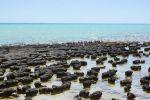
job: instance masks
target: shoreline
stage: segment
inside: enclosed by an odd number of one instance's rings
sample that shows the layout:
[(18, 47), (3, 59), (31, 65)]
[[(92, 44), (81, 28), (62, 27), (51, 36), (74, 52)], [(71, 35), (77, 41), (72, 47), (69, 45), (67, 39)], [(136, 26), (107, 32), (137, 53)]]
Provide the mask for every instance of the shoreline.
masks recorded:
[[(98, 82), (106, 84), (105, 82), (108, 81), (109, 84), (113, 84), (116, 89), (117, 87), (117, 92), (122, 93), (117, 95), (118, 98), (119, 99), (128, 98), (128, 92), (121, 91), (119, 85), (128, 86), (130, 84), (121, 83), (121, 81), (129, 83), (133, 82), (132, 87), (134, 91), (138, 90), (139, 92), (135, 93), (131, 90), (132, 95), (136, 95), (138, 99), (142, 99), (146, 90), (140, 90), (135, 86), (138, 85), (134, 83), (135, 79), (130, 77), (129, 77), (130, 81), (126, 79), (124, 79), (124, 74), (131, 66), (133, 72), (137, 70), (142, 73), (142, 76), (134, 75), (132, 76), (139, 79), (145, 77), (147, 71), (149, 66), (144, 67), (146, 68), (139, 67), (142, 69), (138, 70), (139, 66), (144, 66), (140, 63), (141, 64), (137, 63), (137, 59), (142, 61), (143, 64), (147, 63), (150, 53), (150, 42), (125, 41), (93, 41), (85, 41), (83, 42), (70, 42), (64, 43), (42, 44), (32, 44), (18, 45), (0, 46), (0, 75), (1, 79), (0, 86), (0, 98), (8, 99), (8, 97), (19, 98), (23, 96), (19, 94), (24, 94), (23, 98), (36, 98), (35, 100), (39, 97), (39, 100), (46, 97), (40, 95), (43, 94), (48, 94), (48, 98), (44, 100), (49, 100), (49, 97), (53, 99), (56, 97), (58, 98), (57, 100), (66, 96), (66, 94), (63, 95), (64, 91), (68, 93), (69, 97), (66, 97), (66, 100), (69, 100), (74, 98), (78, 99), (84, 95), (80, 95), (81, 91), (85, 93), (81, 90), (85, 89), (87, 93), (93, 87), (89, 87), (96, 84), (104, 87), (99, 90), (96, 88), (90, 91), (90, 95), (95, 92), (97, 92), (100, 98), (103, 92), (103, 98), (108, 99), (106, 95), (109, 94), (109, 91), (104, 89), (107, 88)], [(31, 92), (21, 92), (22, 87), (30, 85), (30, 87), (27, 90)], [(103, 76), (103, 73), (112, 74), (113, 77)], [(115, 96), (115, 90), (111, 97), (112, 98), (117, 98), (113, 96)], [(59, 85), (55, 83), (53, 84), (49, 82), (54, 82), (58, 81)], [(11, 93), (9, 95), (5, 94), (7, 90)], [(109, 80), (104, 81), (102, 79), (106, 77)], [(132, 61), (138, 64), (136, 65), (132, 65)], [(127, 64), (129, 68), (122, 67)], [(77, 84), (76, 88), (70, 87)], [(139, 87), (142, 87), (142, 84), (138, 84)], [(126, 97), (122, 97), (125, 93), (126, 93)], [(37, 88), (35, 84), (39, 84)], [(80, 89), (76, 89), (79, 85)], [(54, 87), (58, 87), (59, 91)], [(60, 98), (57, 95), (60, 94)], [(143, 96), (139, 96), (140, 93)], [(118, 87), (115, 86), (116, 83)], [(74, 91), (73, 93), (69, 91)], [(140, 83), (140, 80), (137, 81)], [(4, 83), (6, 86), (4, 87)], [(125, 69), (118, 69), (123, 68)]]
[(20, 42), (11, 44), (7, 43), (3, 44), (0, 44), (0, 47), (5, 46), (21, 46), (34, 45), (47, 45), (60, 44), (72, 43), (85, 42), (95, 42), (96, 41), (108, 43), (106, 42), (113, 42), (120, 43), (118, 42), (125, 43), (129, 43), (134, 42), (145, 43), (150, 42), (150, 41), (145, 41), (147, 40), (143, 41), (138, 41), (140, 40), (135, 41), (129, 40), (130, 41), (124, 40), (86, 40), (88, 41), (84, 40), (79, 41), (81, 40), (77, 41), (79, 40), (75, 41), (63, 41), (65, 42), (61, 41), (58, 41), (44, 42), (43, 43), (39, 42), (30, 42), (32, 43)]
[[(137, 45), (138, 44), (145, 44), (150, 45), (150, 42), (133, 41), (132, 41), (80, 41), (76, 42), (72, 42), (56, 43), (41, 43), (25, 44), (21, 44), (5, 45), (1, 45), (0, 48), (1, 52), (0, 50), (0, 56), (3, 55), (9, 56), (7, 55), (11, 54), (11, 56), (15, 56), (15, 55), (22, 56), (26, 56), (30, 54), (28, 53), (31, 53), (36, 52), (36, 48), (37, 50), (40, 49), (47, 49), (47, 48), (51, 50), (51, 51), (55, 51), (52, 49), (55, 49), (55, 48), (52, 47), (56, 47), (57, 50), (58, 49), (63, 47), (61, 46), (65, 46), (66, 48), (70, 48), (70, 45), (72, 45), (76, 47), (78, 49), (79, 49), (81, 48), (77, 46), (83, 46), (84, 48), (84, 44), (88, 44), (93, 43), (95, 45), (97, 45), (99, 43), (100, 45), (104, 45), (104, 46), (108, 44), (110, 47), (110, 44), (127, 44), (125, 45), (133, 44)], [(12, 52), (9, 51), (14, 51)], [(13, 57), (9, 57), (11, 58)], [(59, 53), (59, 50), (58, 51)]]

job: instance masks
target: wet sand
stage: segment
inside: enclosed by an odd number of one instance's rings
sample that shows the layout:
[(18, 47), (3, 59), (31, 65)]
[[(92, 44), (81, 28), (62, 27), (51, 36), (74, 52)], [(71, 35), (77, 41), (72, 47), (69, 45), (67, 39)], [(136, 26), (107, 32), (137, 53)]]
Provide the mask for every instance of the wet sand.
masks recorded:
[[(84, 77), (88, 76), (86, 72), (90, 70), (94, 67), (99, 67), (100, 69), (97, 76), (98, 80), (88, 88), (84, 88), (82, 83), (78, 82), (80, 77), (74, 80), (71, 80), (71, 85), (70, 89), (61, 92), (54, 95), (50, 94), (52, 93), (46, 94), (40, 94), (39, 92), (33, 96), (29, 96), (34, 100), (63, 100), (61, 99), (70, 100), (76, 100), (75, 96), (79, 94), (80, 91), (84, 89), (88, 90), (91, 94), (96, 91), (101, 91), (102, 93), (100, 100), (111, 100), (114, 98), (121, 100), (127, 100), (127, 92), (124, 91), (124, 86), (121, 86), (120, 83), (121, 80), (128, 79), (132, 80), (131, 88), (129, 92), (133, 93), (136, 97), (136, 100), (150, 100), (150, 93), (143, 91), (142, 86), (140, 82), (140, 79), (145, 76), (149, 76), (148, 68), (150, 67), (150, 60), (149, 56), (150, 54), (149, 49), (145, 51), (145, 48), (149, 48), (150, 42), (143, 43), (135, 42), (106, 42), (95, 41), (91, 42), (78, 42), (74, 43), (52, 44), (42, 44), (28, 45), (6, 46), (0, 46), (0, 67), (4, 70), (1, 75), (5, 79), (0, 81), (2, 83), (7, 80), (17, 80), (18, 77), (17, 74), (21, 69), (26, 68), (30, 70), (26, 72), (30, 75), (24, 76), (25, 77), (31, 76), (31, 74), (35, 74), (35, 69), (38, 65), (40, 68), (38, 69), (44, 69), (52, 67), (61, 67), (68, 70), (66, 71), (74, 75), (74, 72), (84, 72)], [(26, 97), (26, 93), (19, 94), (16, 88), (18, 86), (22, 86), (29, 85), (33, 88), (35, 88), (35, 82), (40, 80), (40, 76), (37, 78), (33, 78), (31, 82), (25, 84), (19, 81), (18, 83), (13, 86), (7, 86), (3, 89), (0, 85), (0, 90), (1, 90), (0, 94), (2, 94), (4, 90), (10, 88), (15, 88), (13, 94), (17, 94), (14, 96), (11, 95), (7, 96), (2, 96), (0, 95), (3, 100), (11, 99), (24, 100)], [(52, 77), (45, 82), (41, 82), (43, 86), (47, 87), (52, 88), (52, 84), (53, 85), (61, 86), (63, 84), (61, 78), (57, 78), (56, 73), (52, 72), (53, 73)], [(110, 84), (108, 81), (108, 78), (102, 80), (102, 73), (106, 72), (111, 69), (118, 70), (114, 76), (116, 79), (114, 84)], [(88, 62), (86, 66), (81, 66), (80, 70), (76, 70), (70, 65), (72, 61), (77, 61), (75, 60)], [(132, 65), (137, 66), (141, 66), (141, 70), (136, 71), (132, 70), (133, 72), (132, 77), (126, 77), (125, 74), (126, 71), (131, 70)], [(113, 62), (118, 62), (113, 59), (116, 57), (120, 59), (117, 61), (121, 61), (123, 59), (127, 59), (127, 63), (119, 64), (115, 66), (107, 61), (113, 60)], [(102, 57), (108, 57), (102, 64), (96, 64), (97, 60)], [(133, 60), (143, 60), (146, 62), (139, 64), (133, 64)], [(11, 72), (13, 72), (15, 77), (11, 77), (10, 79), (7, 79), (7, 75)], [(91, 59), (93, 55), (97, 58)], [(68, 67), (64, 67), (67, 63)], [(39, 91), (39, 87), (35, 89)], [(17, 68), (13, 67), (11, 66), (17, 66)], [(101, 67), (105, 66), (105, 68)], [(89, 100), (89, 98), (86, 99)], [(18, 76), (21, 77), (23, 76)]]

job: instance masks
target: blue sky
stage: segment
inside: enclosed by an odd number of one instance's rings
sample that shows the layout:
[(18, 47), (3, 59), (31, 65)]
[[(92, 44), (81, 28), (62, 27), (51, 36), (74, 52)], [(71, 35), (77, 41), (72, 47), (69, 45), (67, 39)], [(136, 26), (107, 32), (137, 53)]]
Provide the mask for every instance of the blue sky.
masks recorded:
[(0, 23), (6, 23), (4, 22), (11, 23), (150, 23), (150, 0), (0, 0)]

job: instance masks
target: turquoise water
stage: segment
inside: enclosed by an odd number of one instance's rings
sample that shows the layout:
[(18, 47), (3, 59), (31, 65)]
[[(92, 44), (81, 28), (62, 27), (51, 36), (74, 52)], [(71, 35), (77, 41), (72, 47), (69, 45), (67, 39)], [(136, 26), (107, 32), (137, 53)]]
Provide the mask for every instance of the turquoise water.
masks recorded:
[(77, 41), (90, 40), (94, 40), (113, 41), (150, 41), (150, 24), (0, 24), (0, 44), (7, 44), (26, 43), (40, 43), (59, 42)]

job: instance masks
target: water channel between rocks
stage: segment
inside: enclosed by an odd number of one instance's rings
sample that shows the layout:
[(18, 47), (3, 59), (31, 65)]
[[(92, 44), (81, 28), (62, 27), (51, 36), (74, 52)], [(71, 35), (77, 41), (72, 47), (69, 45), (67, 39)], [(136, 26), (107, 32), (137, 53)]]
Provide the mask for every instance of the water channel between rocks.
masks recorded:
[[(132, 85), (131, 92), (135, 94), (136, 96), (136, 100), (150, 100), (150, 94), (145, 92), (142, 90), (142, 86), (140, 84), (140, 78), (149, 74), (147, 70), (150, 65), (150, 58), (148, 57), (142, 56), (141, 58), (135, 57), (134, 57), (131, 55), (127, 56), (129, 57), (124, 57), (124, 58), (128, 59), (128, 62), (125, 64), (115, 66), (117, 67), (112, 67), (112, 65), (107, 61), (109, 60), (113, 59), (113, 58), (107, 55), (108, 59), (104, 63), (103, 65), (98, 65), (96, 64), (96, 60), (92, 60), (89, 58), (74, 58), (70, 60), (66, 61), (69, 63), (73, 60), (82, 60), (87, 61), (87, 66), (83, 66), (79, 69), (81, 70), (73, 70), (73, 68), (72, 67), (68, 68), (67, 72), (73, 73), (77, 71), (82, 72), (86, 75), (87, 71), (91, 69), (93, 67), (100, 67), (107, 66), (103, 69), (100, 69), (100, 71), (98, 75), (98, 80), (96, 84), (92, 84), (91, 88), (87, 89), (91, 93), (95, 91), (102, 91), (102, 96), (101, 100), (110, 100), (113, 98), (117, 98), (120, 100), (126, 100), (126, 92), (125, 94), (124, 89), (120, 84), (120, 80), (126, 79), (127, 78), (125, 75), (125, 71), (130, 70), (130, 66), (134, 65), (133, 64), (133, 60), (142, 59), (140, 60), (145, 60), (145, 64), (141, 64), (141, 71), (134, 71), (132, 77)], [(48, 94), (38, 94), (32, 98), (34, 99), (32, 100), (62, 100), (63, 97), (66, 100), (73, 100), (76, 95), (83, 89), (83, 84), (78, 81), (80, 80), (76, 80), (71, 82), (71, 87), (69, 90), (65, 91), (62, 93), (54, 95)], [(109, 84), (108, 81), (102, 79), (101, 77), (102, 73), (107, 71), (110, 69), (116, 69), (117, 71), (116, 75), (117, 77), (115, 84)], [(62, 84), (60, 79), (55, 77), (57, 76), (56, 75), (52, 75), (54, 76), (47, 82), (42, 83), (42, 85), (47, 85), (45, 86), (50, 87), (53, 85), (60, 85)], [(23, 100), (25, 97), (25, 95), (19, 95), (21, 96), (16, 99), (18, 100)], [(54, 61), (49, 61), (45, 64), (48, 65), (50, 65), (56, 62)], [(33, 81), (31, 85), (32, 88), (34, 88), (34, 82), (41, 79), (37, 78), (39, 79)], [(31, 66), (31, 71), (34, 71), (34, 67)], [(116, 56), (122, 59), (123, 57), (121, 56)], [(44, 66), (46, 65), (42, 66), (40, 67), (46, 67)], [(143, 48), (140, 49), (143, 50)], [(9, 73), (9, 70), (8, 71)]]

